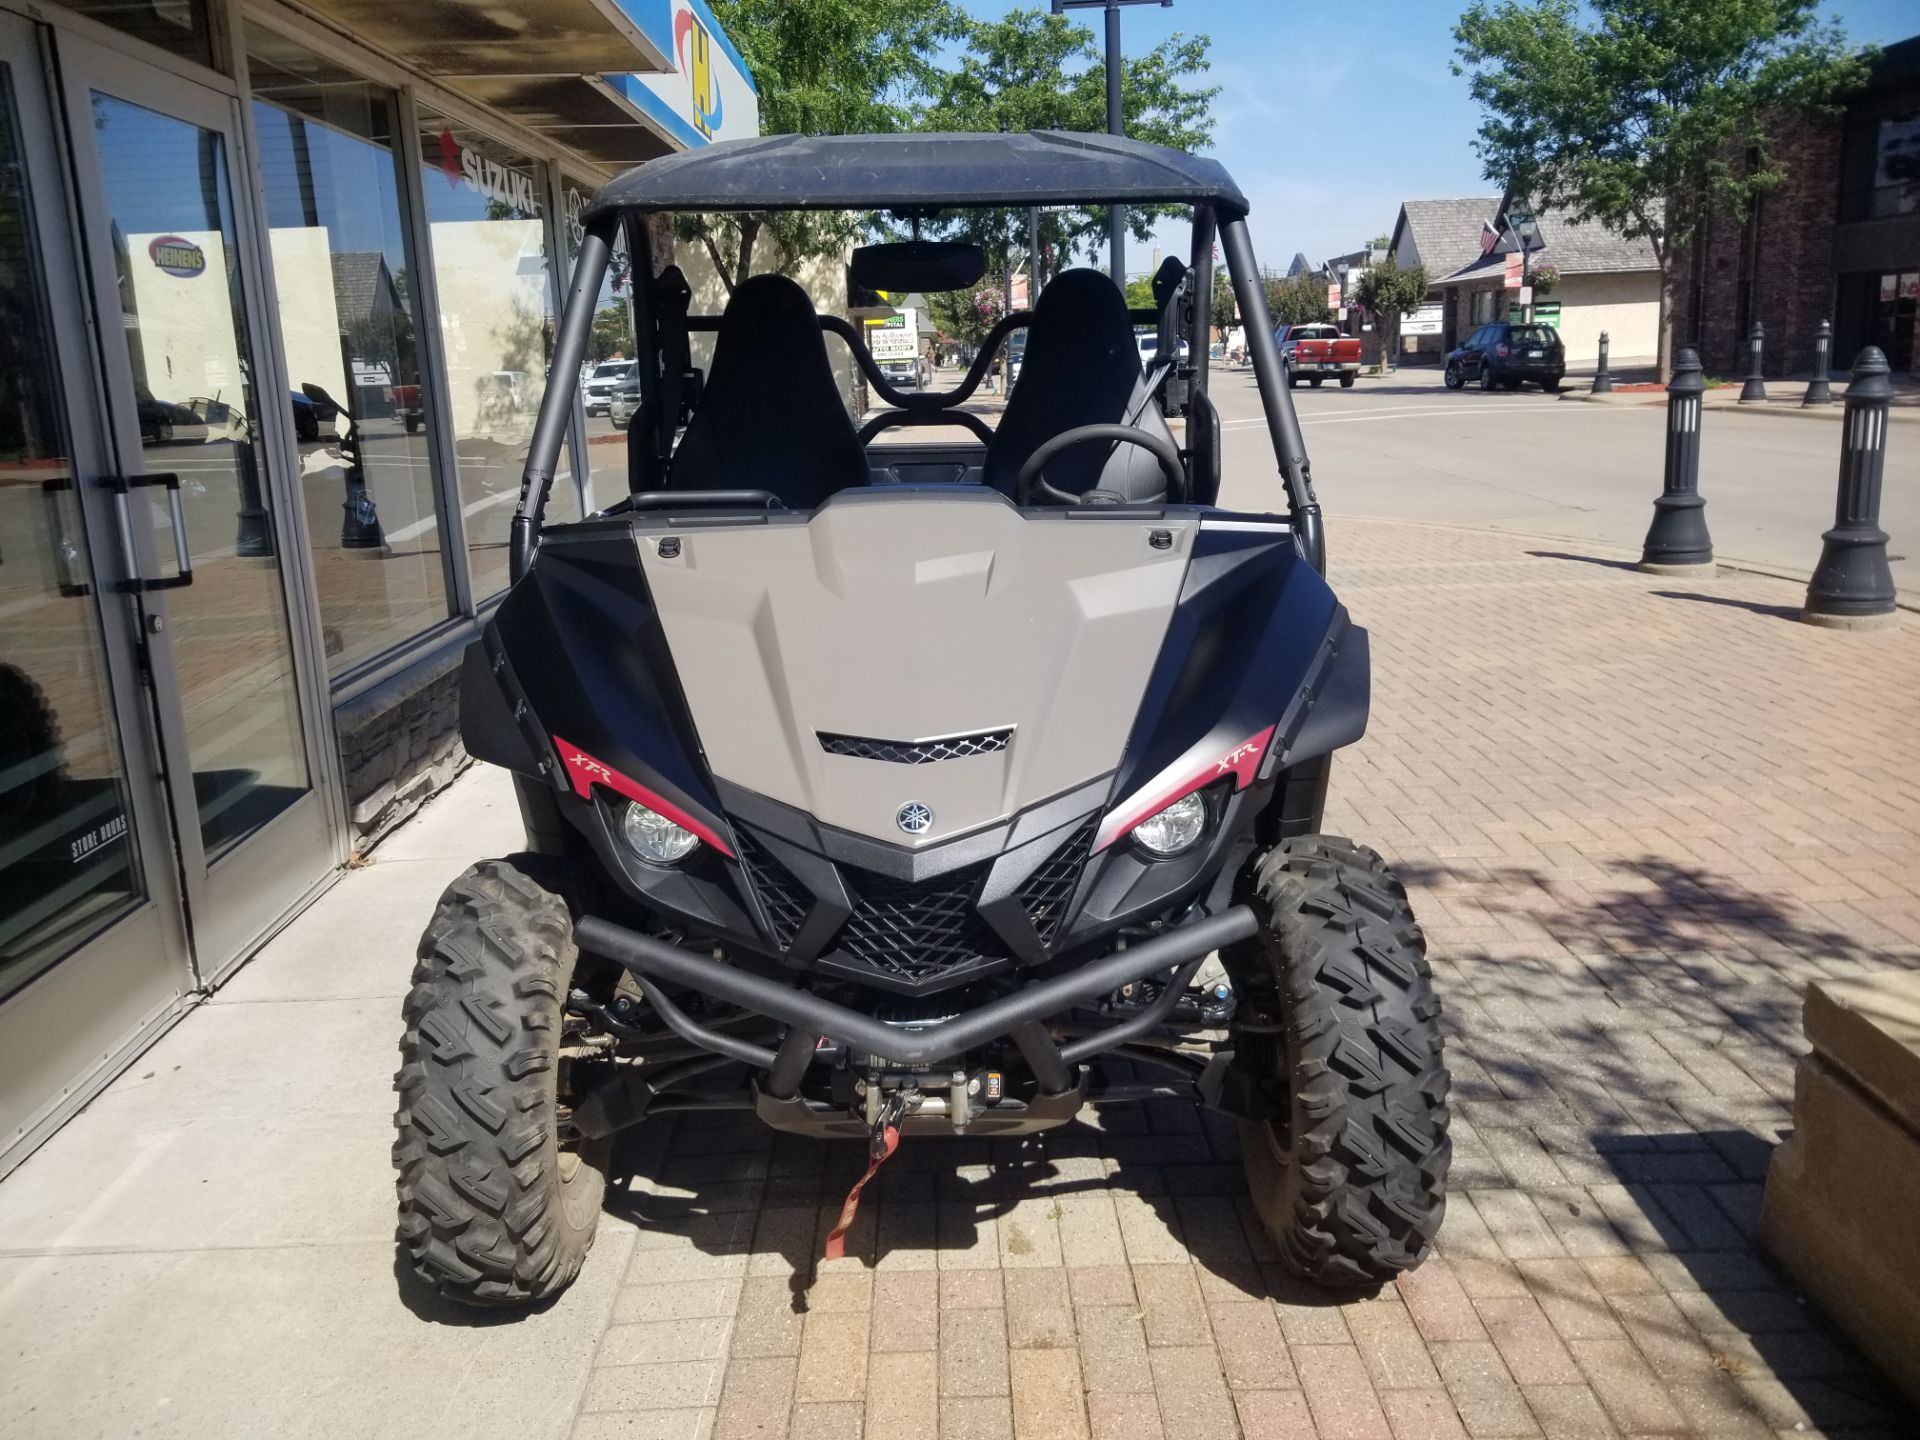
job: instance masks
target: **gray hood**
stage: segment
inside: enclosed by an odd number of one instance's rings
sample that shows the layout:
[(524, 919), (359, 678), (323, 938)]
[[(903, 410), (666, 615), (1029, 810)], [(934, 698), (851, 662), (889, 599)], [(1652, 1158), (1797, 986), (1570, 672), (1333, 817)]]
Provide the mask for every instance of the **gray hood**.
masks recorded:
[[(1058, 512), (1027, 518), (993, 492), (906, 494), (872, 490), (839, 496), (806, 520), (678, 529), (679, 553), (662, 559), (656, 540), (669, 526), (638, 536), (641, 561), (709, 767), (716, 777), (807, 812), (826, 824), (903, 846), (925, 845), (999, 820), (1116, 768), (1177, 599), (1197, 525), (1190, 516), (1155, 518)], [(1005, 747), (917, 765), (826, 751), (821, 734), (906, 742), (1011, 730)], [(895, 817), (913, 801), (932, 810), (933, 824), (917, 835), (905, 833)], [(1151, 545), (1155, 531), (1171, 536), (1167, 549)]]

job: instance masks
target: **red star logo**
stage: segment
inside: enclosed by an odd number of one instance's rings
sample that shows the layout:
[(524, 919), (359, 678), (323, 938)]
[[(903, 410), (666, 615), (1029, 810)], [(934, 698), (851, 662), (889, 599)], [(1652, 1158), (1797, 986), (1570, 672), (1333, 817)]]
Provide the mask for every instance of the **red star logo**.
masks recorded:
[(447, 177), (450, 185), (457, 189), (464, 179), (460, 158), (460, 148), (450, 128), (445, 127), (438, 138), (438, 146), (440, 153), (440, 168)]

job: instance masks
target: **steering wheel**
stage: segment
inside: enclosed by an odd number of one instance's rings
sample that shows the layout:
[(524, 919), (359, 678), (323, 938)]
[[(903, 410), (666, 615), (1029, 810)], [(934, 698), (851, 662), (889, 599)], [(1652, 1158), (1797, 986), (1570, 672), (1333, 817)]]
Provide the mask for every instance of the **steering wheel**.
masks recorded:
[(1024, 507), (1032, 502), (1032, 492), (1036, 486), (1042, 494), (1058, 503), (1072, 505), (1086, 503), (1086, 496), (1062, 490), (1041, 478), (1045, 465), (1061, 453), (1079, 445), (1104, 441), (1132, 444), (1148, 450), (1156, 459), (1168, 481), (1168, 489), (1150, 500), (1157, 501), (1173, 495), (1184, 499), (1186, 478), (1177, 450), (1169, 436), (1154, 434), (1134, 425), (1115, 423), (1103, 423), (1074, 427), (1044, 442), (1029, 457), (1018, 472), (1015, 489), (1017, 503)]

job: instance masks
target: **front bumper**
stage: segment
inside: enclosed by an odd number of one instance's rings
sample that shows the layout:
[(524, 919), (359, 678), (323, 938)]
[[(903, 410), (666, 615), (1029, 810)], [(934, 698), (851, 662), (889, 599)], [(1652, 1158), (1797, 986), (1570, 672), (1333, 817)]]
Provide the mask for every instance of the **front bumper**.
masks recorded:
[[(981, 1044), (1011, 1038), (1046, 1093), (1059, 1095), (1077, 1088), (1073, 1068), (1091, 1056), (1124, 1044), (1162, 1023), (1207, 955), (1253, 936), (1260, 926), (1250, 906), (1234, 905), (1148, 940), (999, 997), (957, 1016), (913, 1025), (892, 1025), (810, 992), (638, 933), (591, 914), (576, 922), (575, 939), (582, 950), (609, 959), (649, 981), (648, 998), (664, 1022), (689, 1043), (768, 1072), (763, 1089), (776, 1100), (791, 1101), (819, 1040), (827, 1039), (894, 1066), (914, 1068), (956, 1063)], [(1179, 972), (1157, 1001), (1127, 1019), (1060, 1047), (1047, 1035), (1041, 1022), (1169, 968)], [(779, 1021), (789, 1028), (779, 1051), (702, 1025), (663, 993), (658, 982), (666, 982)]]

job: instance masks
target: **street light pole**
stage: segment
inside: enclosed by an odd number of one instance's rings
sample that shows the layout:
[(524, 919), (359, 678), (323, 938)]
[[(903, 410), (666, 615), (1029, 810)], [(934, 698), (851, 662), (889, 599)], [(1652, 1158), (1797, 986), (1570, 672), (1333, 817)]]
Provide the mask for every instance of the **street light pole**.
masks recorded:
[[(1105, 69), (1108, 134), (1124, 137), (1123, 84), (1123, 64), (1120, 17), (1122, 5), (1156, 4), (1170, 9), (1174, 0), (1052, 0), (1052, 14), (1061, 16), (1069, 9), (1102, 8), (1105, 12)], [(1113, 205), (1109, 210), (1110, 271), (1115, 282), (1124, 290), (1126, 283), (1125, 255), (1126, 213), (1124, 205)]]

